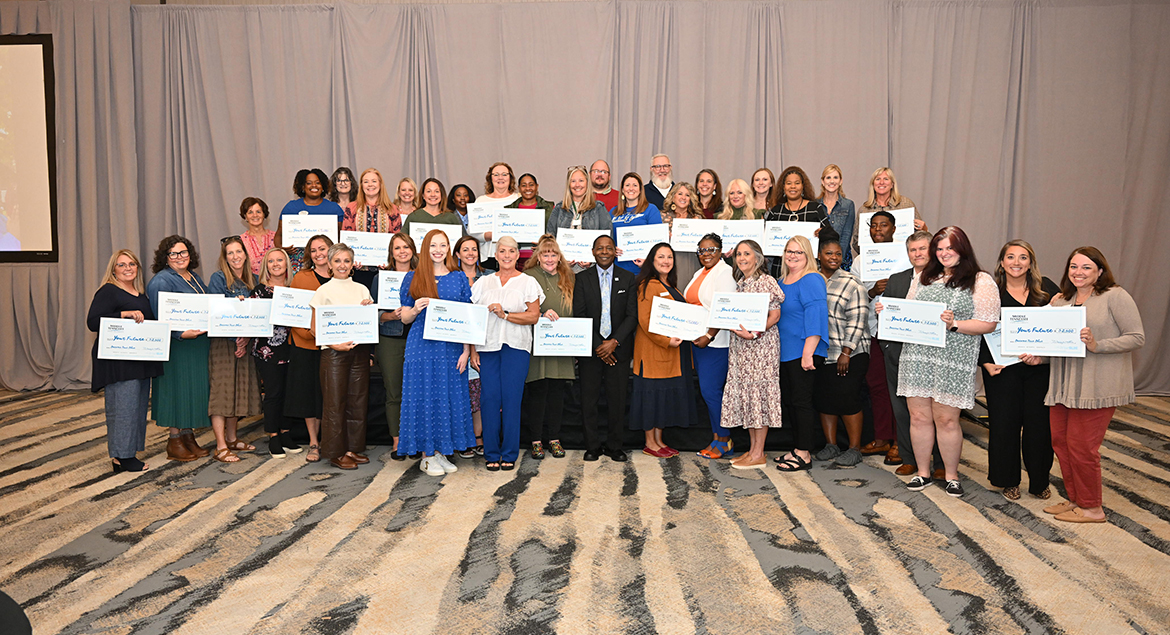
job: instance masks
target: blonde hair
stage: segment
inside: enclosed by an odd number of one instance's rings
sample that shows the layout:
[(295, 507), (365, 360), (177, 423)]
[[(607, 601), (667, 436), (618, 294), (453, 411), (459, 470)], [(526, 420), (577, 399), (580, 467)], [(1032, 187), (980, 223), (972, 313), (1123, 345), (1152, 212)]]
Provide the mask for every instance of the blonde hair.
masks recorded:
[[(801, 278), (809, 273), (818, 273), (816, 262), (815, 253), (810, 242), (805, 236), (798, 235), (791, 238), (785, 246), (785, 251), (787, 251), (787, 245), (796, 242), (804, 252), (806, 259), (805, 267), (801, 271)], [(781, 279), (786, 278), (790, 272), (786, 261), (782, 261), (781, 274)]]
[[(255, 285), (255, 279), (251, 271), (250, 260), (247, 250), (240, 236), (232, 236), (222, 241), (220, 253), (217, 265), (219, 270), (224, 276), (226, 285), (229, 290), (238, 282), (246, 286), (250, 291)], [(226, 258), (226, 249), (233, 244), (239, 244), (244, 254), (244, 262), (242, 266), (242, 275), (238, 276), (233, 272)]]
[[(383, 177), (377, 169), (373, 168), (368, 168), (362, 172), (357, 184), (358, 190), (353, 199), (357, 206), (359, 214), (365, 215), (365, 206), (373, 204), (380, 210), (389, 213), (393, 206), (393, 202), (386, 191)], [(372, 173), (377, 177), (379, 185), (379, 192), (377, 201), (371, 202), (366, 200), (364, 189), (360, 184), (365, 175)]]
[(664, 201), (662, 213), (664, 219), (668, 216), (672, 218), (676, 218), (680, 217), (674, 199), (679, 190), (684, 190), (688, 192), (690, 196), (690, 203), (686, 211), (685, 209), (686, 217), (693, 218), (702, 218), (703, 214), (698, 202), (699, 198), (696, 190), (689, 182), (677, 182), (668, 193)]
[(825, 197), (825, 193), (823, 180), (831, 171), (836, 171), (841, 178), (842, 182), (839, 186), (837, 193), (838, 198), (841, 199), (847, 198), (844, 191), (843, 178), (843, 174), (839, 166), (835, 164), (829, 164), (823, 169), (821, 177), (820, 199), (823, 200)]
[(508, 247), (514, 249), (519, 253), (519, 246), (516, 240), (512, 236), (504, 235), (495, 241), (496, 243), (496, 252), (498, 255), (500, 247)]
[(332, 265), (332, 261), (335, 255), (339, 253), (346, 252), (350, 255), (351, 263), (354, 257), (354, 250), (344, 243), (339, 242), (330, 246), (327, 256), (327, 265), (332, 275), (333, 272)]
[(562, 207), (567, 211), (572, 211), (574, 202), (570, 186), (570, 182), (574, 173), (580, 172), (585, 179), (586, 191), (585, 195), (577, 211), (582, 213), (591, 210), (595, 207), (597, 200), (592, 185), (589, 174), (584, 166), (576, 166), (569, 169), (566, 179), (564, 197), (562, 203)]
[(902, 198), (899, 192), (896, 178), (891, 168), (887, 167), (880, 167), (873, 172), (869, 181), (869, 191), (864, 207), (873, 209), (876, 199), (876, 193), (874, 189), (874, 183), (880, 174), (886, 173), (891, 181), (892, 187), (889, 202), (889, 207), (895, 208), (902, 203)]
[(291, 279), (291, 263), (285, 251), (279, 247), (272, 247), (265, 251), (262, 257), (261, 266), (258, 283), (264, 286), (271, 286), (271, 280), (268, 269), (268, 256), (273, 253), (280, 253), (285, 260), (286, 265), (285, 276), (285, 282), (287, 286)]
[(743, 211), (743, 215), (744, 219), (755, 219), (754, 209), (752, 206), (754, 193), (747, 182), (742, 179), (734, 179), (728, 184), (722, 210), (716, 219), (723, 220), (729, 220), (733, 217), (735, 209), (730, 202), (729, 198), (732, 189), (738, 185), (743, 192), (745, 197)]
[[(421, 207), (421, 190), (411, 178), (407, 177), (403, 177), (396, 186), (395, 197), (392, 203), (396, 208), (404, 203), (408, 203), (412, 211)], [(399, 191), (403, 183), (409, 183), (415, 191), (413, 200), (409, 201), (402, 201), (399, 197)]]
[[(539, 256), (544, 253), (555, 253), (558, 257), (557, 267), (558, 285), (564, 297), (564, 306), (571, 311), (575, 277), (553, 235), (545, 234), (540, 237), (539, 241), (533, 251), (533, 255), (527, 260), (524, 269), (526, 271), (540, 267)], [(569, 317), (568, 314), (561, 317)]]
[(134, 284), (135, 290), (140, 294), (145, 292), (143, 280), (144, 276), (142, 270), (141, 262), (133, 251), (126, 249), (122, 249), (115, 252), (110, 258), (104, 275), (101, 284), (113, 284), (120, 285), (115, 275), (115, 270), (118, 258), (125, 256), (129, 257), (135, 264), (137, 272)]

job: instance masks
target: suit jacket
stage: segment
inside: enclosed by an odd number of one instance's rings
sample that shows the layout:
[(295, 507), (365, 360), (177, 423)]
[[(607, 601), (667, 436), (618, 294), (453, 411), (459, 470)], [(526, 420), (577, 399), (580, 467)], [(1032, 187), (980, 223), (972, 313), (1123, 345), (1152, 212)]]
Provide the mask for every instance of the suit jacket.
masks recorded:
[[(616, 262), (612, 266), (613, 278), (611, 285), (610, 312), (611, 331), (609, 339), (616, 339), (619, 343), (614, 355), (620, 360), (632, 359), (634, 334), (638, 317), (636, 312), (628, 311), (628, 299), (633, 293), (635, 274), (617, 266)], [(600, 334), (600, 321), (602, 307), (600, 281), (596, 266), (588, 268), (577, 274), (574, 285), (573, 316), (590, 318), (593, 322), (593, 349), (604, 341)]]
[[(891, 275), (888, 279), (885, 291), (882, 295), (894, 298), (906, 299), (914, 274), (915, 269), (911, 268)], [(902, 348), (902, 342), (879, 340), (886, 363), (896, 367)]]

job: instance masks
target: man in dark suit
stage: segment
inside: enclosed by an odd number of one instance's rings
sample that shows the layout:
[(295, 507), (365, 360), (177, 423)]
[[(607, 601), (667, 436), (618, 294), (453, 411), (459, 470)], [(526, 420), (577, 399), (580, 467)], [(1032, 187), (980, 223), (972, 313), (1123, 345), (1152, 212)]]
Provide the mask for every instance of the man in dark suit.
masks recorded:
[[(878, 343), (882, 351), (886, 374), (886, 381), (896, 425), (897, 445), (899, 455), (903, 458), (902, 466), (897, 469), (898, 475), (915, 474), (917, 468), (911, 462), (915, 456), (910, 434), (910, 417), (905, 398), (897, 395), (897, 386), (900, 355), (903, 343), (878, 339)], [(929, 260), (929, 247), (932, 237), (927, 231), (917, 231), (907, 239), (907, 253), (913, 268), (891, 275), (886, 281), (881, 296), (906, 299), (914, 277), (919, 276)], [(934, 459), (936, 466), (941, 466), (941, 457), (936, 446)]]
[[(593, 319), (593, 336), (594, 356), (577, 358), (581, 382), (582, 410), (586, 451), (584, 457), (585, 461), (596, 461), (603, 452), (615, 461), (626, 461), (627, 457), (622, 448), (627, 392), (637, 314), (628, 310), (628, 299), (633, 293), (635, 274), (614, 265), (616, 250), (613, 238), (604, 234), (594, 241), (592, 251), (596, 264), (576, 275), (573, 304), (573, 316)], [(598, 433), (598, 418), (597, 405), (603, 381), (606, 389), (608, 421), (608, 431), (604, 452)]]

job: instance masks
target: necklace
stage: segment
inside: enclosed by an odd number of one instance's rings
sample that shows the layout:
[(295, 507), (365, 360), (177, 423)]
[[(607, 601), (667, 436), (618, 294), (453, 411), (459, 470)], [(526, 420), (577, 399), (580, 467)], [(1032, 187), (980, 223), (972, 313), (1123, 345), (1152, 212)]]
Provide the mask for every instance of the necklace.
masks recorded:
[(200, 294), (205, 293), (205, 291), (200, 283), (193, 277), (189, 279), (181, 274), (179, 274), (184, 281), (195, 293)]

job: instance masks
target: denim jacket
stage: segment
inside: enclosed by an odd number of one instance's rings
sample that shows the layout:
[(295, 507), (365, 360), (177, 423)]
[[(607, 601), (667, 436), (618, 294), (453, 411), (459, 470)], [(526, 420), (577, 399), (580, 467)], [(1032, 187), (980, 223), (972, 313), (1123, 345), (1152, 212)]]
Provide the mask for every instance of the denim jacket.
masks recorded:
[[(832, 227), (840, 236), (843, 254), (843, 262), (841, 268), (847, 271), (851, 271), (852, 255), (851, 245), (855, 228), (856, 211), (854, 203), (850, 199), (839, 197), (833, 209), (829, 211), (828, 220)], [(823, 199), (817, 201), (824, 205)]]

